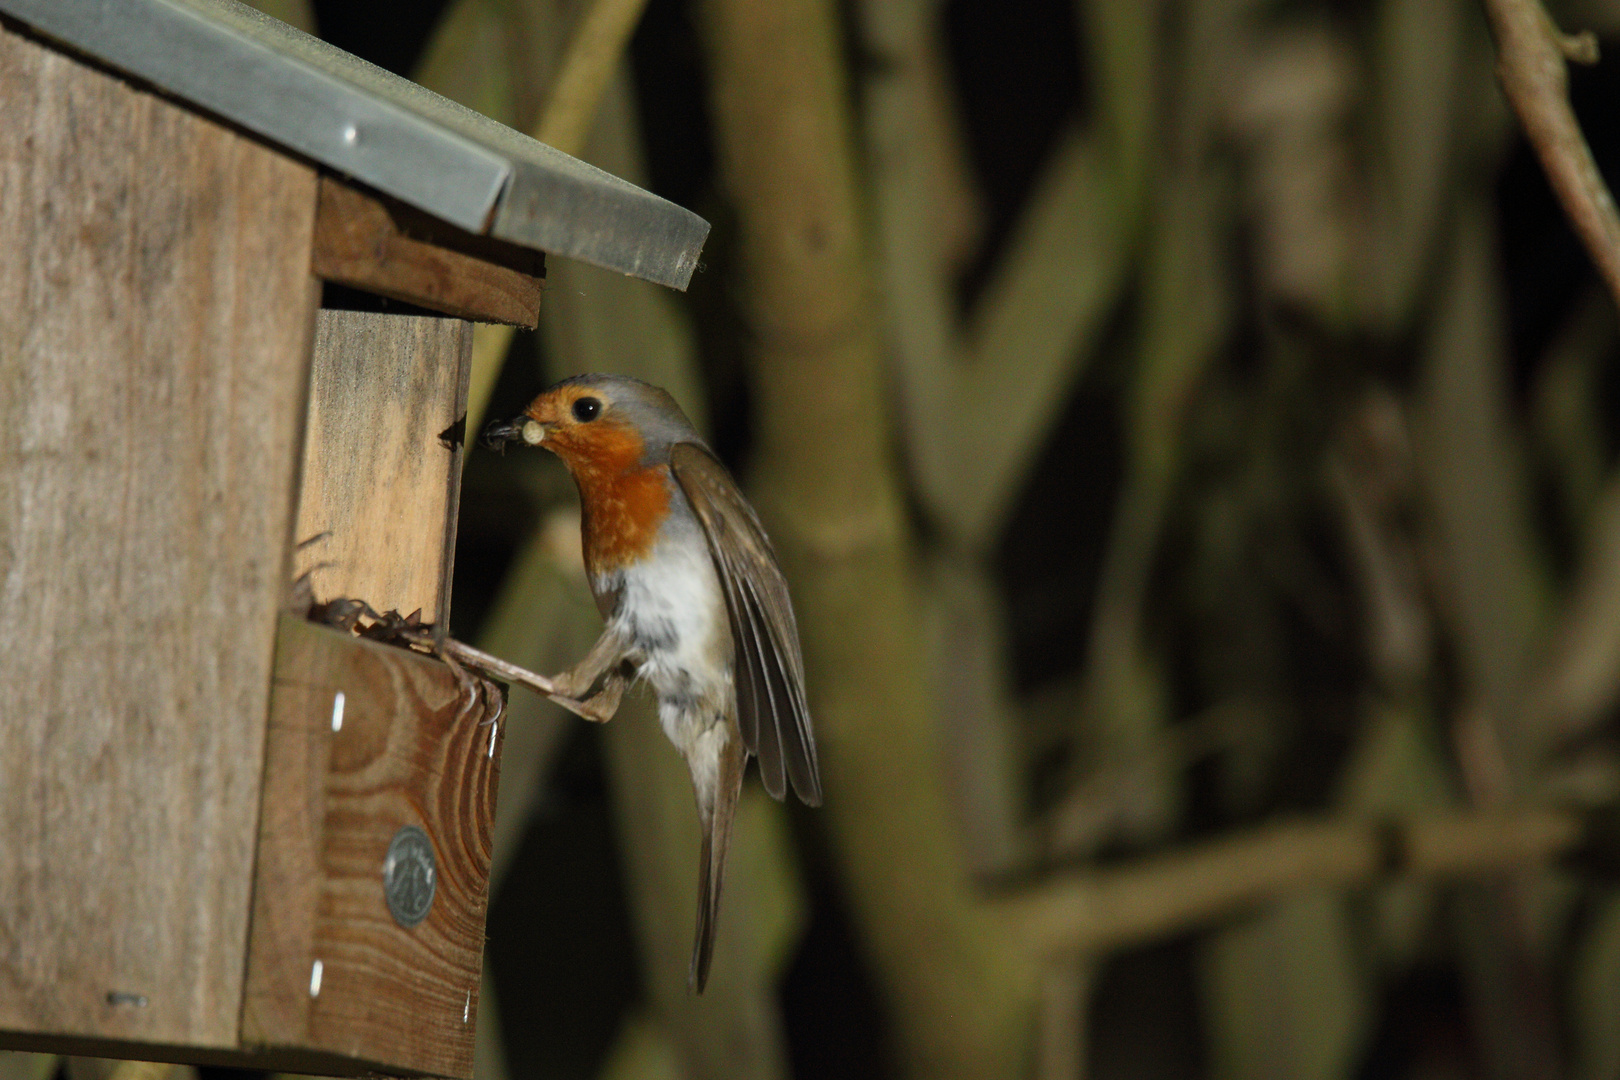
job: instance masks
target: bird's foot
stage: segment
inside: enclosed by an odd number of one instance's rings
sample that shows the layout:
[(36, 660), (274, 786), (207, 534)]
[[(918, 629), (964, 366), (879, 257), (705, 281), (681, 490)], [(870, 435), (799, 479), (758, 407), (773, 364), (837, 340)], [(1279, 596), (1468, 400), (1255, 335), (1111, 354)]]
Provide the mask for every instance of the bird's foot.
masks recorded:
[[(628, 681), (620, 674), (616, 672), (608, 675), (599, 691), (586, 697), (576, 696), (554, 690), (550, 699), (582, 718), (597, 723), (605, 723), (614, 717)], [(558, 687), (565, 674), (552, 682), (554, 687)]]

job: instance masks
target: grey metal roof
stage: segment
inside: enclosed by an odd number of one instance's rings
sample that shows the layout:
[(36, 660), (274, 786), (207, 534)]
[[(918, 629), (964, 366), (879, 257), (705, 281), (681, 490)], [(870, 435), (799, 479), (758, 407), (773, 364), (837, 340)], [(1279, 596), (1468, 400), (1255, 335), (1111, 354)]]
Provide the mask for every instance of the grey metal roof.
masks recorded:
[(0, 0), (0, 10), (36, 31), (461, 228), (683, 289), (694, 270), (710, 225), (695, 214), (232, 0)]

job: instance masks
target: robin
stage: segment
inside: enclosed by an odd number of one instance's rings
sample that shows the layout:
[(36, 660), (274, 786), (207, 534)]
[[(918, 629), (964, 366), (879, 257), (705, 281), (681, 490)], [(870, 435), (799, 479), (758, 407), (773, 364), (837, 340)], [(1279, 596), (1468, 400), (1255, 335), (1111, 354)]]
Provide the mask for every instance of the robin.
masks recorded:
[(576, 480), (582, 507), (583, 553), (589, 584), (606, 625), (598, 641), (579, 664), (553, 679), (554, 699), (590, 720), (608, 721), (630, 679), (643, 677), (656, 691), (661, 726), (690, 767), (702, 831), (697, 926), (688, 984), (699, 993), (707, 982), (731, 828), (748, 755), (757, 757), (765, 790), (781, 801), (789, 781), (801, 801), (817, 807), (822, 797), (815, 745), (805, 695), (800, 643), (788, 590), (765, 530), (735, 482), (666, 391), (630, 377), (590, 373), (560, 382), (535, 398), (521, 416), (487, 426), (482, 441), (495, 450), (513, 441), (545, 447), (559, 456)]

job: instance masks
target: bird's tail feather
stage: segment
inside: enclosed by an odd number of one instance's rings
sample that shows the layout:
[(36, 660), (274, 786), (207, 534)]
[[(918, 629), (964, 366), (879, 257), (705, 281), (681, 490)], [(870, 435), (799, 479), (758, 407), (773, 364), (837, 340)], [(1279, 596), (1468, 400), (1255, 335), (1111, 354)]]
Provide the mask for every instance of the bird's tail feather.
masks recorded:
[(732, 825), (743, 781), (746, 753), (740, 739), (733, 737), (722, 754), (713, 805), (699, 808), (703, 831), (700, 859), (696, 931), (688, 978), (689, 990), (701, 994), (706, 987), (713, 955), (725, 866), (731, 838)]

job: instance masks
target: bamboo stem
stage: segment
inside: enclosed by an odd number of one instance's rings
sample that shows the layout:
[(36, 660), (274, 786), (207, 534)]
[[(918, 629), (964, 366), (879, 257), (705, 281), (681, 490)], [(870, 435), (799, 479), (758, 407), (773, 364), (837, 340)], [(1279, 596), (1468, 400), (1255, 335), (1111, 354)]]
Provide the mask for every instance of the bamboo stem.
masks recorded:
[(1132, 945), (1309, 887), (1363, 887), (1391, 874), (1425, 878), (1454, 878), (1492, 872), (1550, 859), (1572, 850), (1583, 834), (1581, 818), (1574, 813), (1547, 809), (1495, 814), (1461, 814), (1386, 823), (1356, 820), (1282, 822), (1112, 871), (1075, 874), (995, 905), (1016, 926), (1032, 954), (1096, 953)]
[(793, 587), (827, 794), (824, 817), (859, 931), (885, 993), (907, 1074), (953, 1080), (1010, 1080), (1028, 1075), (1036, 974), (975, 897), (952, 822), (922, 643), (918, 589), (892, 445), (877, 315), (866, 261), (838, 26), (832, 0), (709, 0), (704, 9), (720, 175), (732, 197), (749, 285), (748, 310), (755, 335), (756, 456), (753, 488)]
[(582, 152), (603, 95), (645, 7), (646, 0), (595, 0), (579, 21), (535, 132), (537, 140), (574, 156)]

